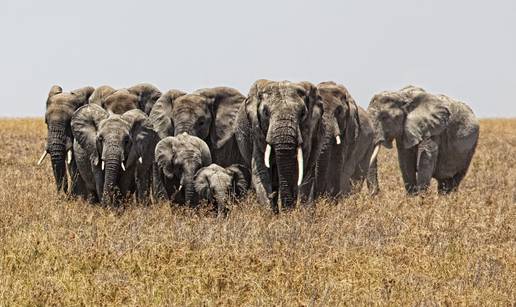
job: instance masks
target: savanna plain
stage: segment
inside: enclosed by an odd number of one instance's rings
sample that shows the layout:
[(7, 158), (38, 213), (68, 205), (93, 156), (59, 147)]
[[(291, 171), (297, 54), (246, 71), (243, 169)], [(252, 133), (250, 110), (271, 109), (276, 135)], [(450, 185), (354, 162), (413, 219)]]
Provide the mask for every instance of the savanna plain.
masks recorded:
[(41, 119), (5, 119), (0, 121), (0, 306), (41, 305), (299, 305), (319, 306), (324, 305), (516, 305), (516, 119), (482, 120), (480, 141), (470, 169), (458, 192), (449, 196), (437, 196), (435, 183), (427, 195), (407, 198), (403, 189), (395, 151), (382, 150), (379, 158), (381, 193), (375, 197), (368, 196), (365, 190), (335, 204), (321, 199), (314, 210), (300, 208), (274, 216), (268, 208), (260, 207), (252, 196), (234, 204), (228, 217), (218, 219), (206, 209), (192, 210), (159, 203), (147, 207), (131, 203), (120, 209), (106, 208), (79, 200), (71, 200), (56, 194), (49, 160), (37, 168), (36, 162), (44, 147), (46, 128)]

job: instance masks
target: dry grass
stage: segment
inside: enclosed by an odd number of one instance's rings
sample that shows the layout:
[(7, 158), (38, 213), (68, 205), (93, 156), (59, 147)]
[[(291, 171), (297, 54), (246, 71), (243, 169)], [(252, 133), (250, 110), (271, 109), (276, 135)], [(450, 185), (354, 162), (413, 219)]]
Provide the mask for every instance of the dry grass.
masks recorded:
[(458, 194), (443, 198), (433, 193), (425, 197), (408, 198), (404, 194), (394, 151), (381, 153), (381, 195), (375, 198), (360, 193), (335, 206), (320, 200), (314, 215), (303, 209), (275, 216), (249, 199), (235, 208), (227, 219), (219, 220), (206, 213), (173, 208), (166, 204), (144, 207), (132, 205), (122, 212), (56, 197), (48, 160), (40, 169), (34, 165), (42, 150), (46, 132), (42, 120), (1, 120), (2, 141), (0, 148), (0, 305), (207, 305), (256, 305), (427, 304), (510, 305), (516, 303), (516, 120), (486, 120), (482, 122), (481, 140), (470, 171)]

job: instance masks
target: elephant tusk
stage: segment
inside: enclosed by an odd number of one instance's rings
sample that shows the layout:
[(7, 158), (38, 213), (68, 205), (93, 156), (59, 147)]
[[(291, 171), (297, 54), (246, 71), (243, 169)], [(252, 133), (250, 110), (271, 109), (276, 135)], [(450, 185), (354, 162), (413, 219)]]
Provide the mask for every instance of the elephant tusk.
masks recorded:
[(67, 153), (67, 164), (70, 165), (72, 161), (72, 150), (68, 150)]
[(183, 186), (184, 185), (180, 185), (177, 191), (180, 192), (182, 190)]
[(126, 170), (124, 163), (125, 162), (121, 162), (121, 167), (123, 171), (127, 171)]
[(298, 171), (298, 180), (297, 182), (298, 186), (301, 185), (303, 178), (304, 165), (303, 156), (303, 152), (301, 146), (299, 146), (297, 152)]
[(45, 158), (48, 154), (47, 150), (46, 152), (45, 150), (44, 152), (40, 158), (37, 163), (38, 166), (41, 165), (41, 164)]
[(268, 168), (270, 168), (270, 161), (271, 147), (268, 143), (265, 150), (264, 158), (265, 166)]
[(142, 164), (143, 164), (143, 158), (140, 156), (138, 160), (139, 163)]
[(336, 144), (339, 145), (341, 144), (341, 140), (340, 135), (337, 135), (336, 138)]
[(379, 144), (377, 145), (376, 145), (373, 152), (370, 160), (369, 167), (371, 167), (373, 163), (374, 163), (377, 158), (377, 156), (379, 152), (380, 148), (380, 144)]
[(105, 165), (104, 161), (102, 159), (101, 163), (101, 167), (102, 171), (104, 171)]

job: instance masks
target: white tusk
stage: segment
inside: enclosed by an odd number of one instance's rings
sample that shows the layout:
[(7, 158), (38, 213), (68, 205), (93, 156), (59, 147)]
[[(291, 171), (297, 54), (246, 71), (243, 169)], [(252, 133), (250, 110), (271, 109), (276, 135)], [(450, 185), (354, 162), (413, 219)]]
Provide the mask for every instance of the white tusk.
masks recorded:
[(337, 145), (341, 144), (341, 140), (340, 135), (337, 135), (336, 138), (336, 143)]
[(301, 185), (303, 178), (304, 167), (303, 154), (301, 146), (299, 146), (298, 149), (297, 153), (298, 171), (298, 183), (297, 181), (298, 186)]
[(141, 156), (140, 156), (138, 160), (139, 163), (142, 164), (143, 164), (143, 160)]
[(265, 150), (264, 158), (265, 166), (268, 168), (270, 168), (270, 161), (271, 147), (268, 143)]
[(68, 150), (67, 153), (67, 163), (68, 165), (71, 164), (72, 160), (72, 150)]
[(179, 191), (177, 192), (181, 191), (183, 186), (181, 185), (180, 185), (177, 191)]
[(102, 171), (104, 171), (105, 165), (104, 161), (101, 161), (101, 167)]
[(40, 158), (37, 163), (38, 166), (41, 165), (41, 164), (47, 155), (48, 153), (49, 152), (45, 151), (44, 152)]
[(124, 163), (125, 162), (121, 162), (121, 167), (123, 171), (127, 171), (126, 170)]
[(379, 152), (380, 148), (380, 144), (377, 144), (379, 145), (375, 145), (377, 146), (375, 147), (370, 160), (369, 167), (371, 167), (371, 166), (377, 158), (377, 156)]

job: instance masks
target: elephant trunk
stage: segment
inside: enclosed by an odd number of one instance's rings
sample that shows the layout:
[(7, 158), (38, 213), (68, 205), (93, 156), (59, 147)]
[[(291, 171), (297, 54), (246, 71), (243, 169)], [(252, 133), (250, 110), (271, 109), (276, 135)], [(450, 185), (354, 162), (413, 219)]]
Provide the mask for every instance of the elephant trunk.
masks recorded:
[(186, 172), (183, 176), (182, 180), (182, 184), (184, 191), (185, 198), (185, 202), (187, 205), (194, 206), (197, 204), (195, 195), (194, 178), (194, 174), (191, 172)]
[(66, 130), (64, 124), (51, 124), (49, 126), (47, 148), (47, 152), (50, 154), (51, 158), (53, 172), (58, 193), (60, 191), (67, 192), (68, 186), (68, 182), (66, 174), (66, 166), (65, 162), (66, 152)]
[(121, 163), (119, 157), (106, 159), (105, 164), (105, 175), (104, 186), (103, 191), (104, 191), (102, 200), (105, 205), (114, 204), (119, 196), (119, 190), (117, 185), (121, 170)]
[(196, 136), (196, 131), (195, 131), (193, 123), (185, 122), (178, 122), (174, 128), (174, 136), (177, 136), (184, 133), (191, 135)]
[(214, 200), (215, 200), (215, 204), (217, 207), (217, 212), (218, 216), (222, 216), (226, 215), (227, 211), (226, 208), (226, 204), (228, 201), (228, 190), (222, 187), (216, 187), (213, 192)]

